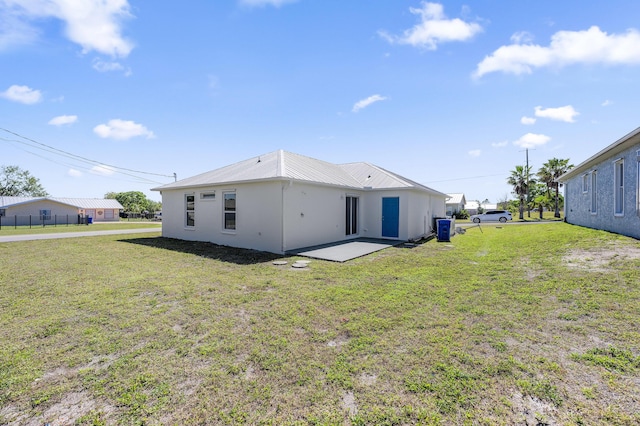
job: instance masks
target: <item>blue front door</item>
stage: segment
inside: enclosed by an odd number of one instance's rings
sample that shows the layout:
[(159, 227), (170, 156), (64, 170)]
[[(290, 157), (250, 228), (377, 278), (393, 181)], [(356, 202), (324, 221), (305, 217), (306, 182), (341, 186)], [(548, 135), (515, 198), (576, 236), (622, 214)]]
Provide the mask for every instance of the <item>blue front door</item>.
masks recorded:
[(399, 197), (386, 197), (382, 199), (382, 237), (390, 237), (397, 238), (399, 235)]

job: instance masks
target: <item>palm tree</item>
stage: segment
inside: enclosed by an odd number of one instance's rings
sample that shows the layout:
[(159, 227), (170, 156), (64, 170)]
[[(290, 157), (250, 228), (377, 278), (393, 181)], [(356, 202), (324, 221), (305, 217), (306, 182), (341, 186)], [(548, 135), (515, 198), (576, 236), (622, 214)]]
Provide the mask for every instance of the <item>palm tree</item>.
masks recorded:
[(552, 196), (548, 186), (543, 182), (539, 182), (534, 185), (531, 189), (533, 193), (532, 205), (539, 210), (539, 217), (542, 221), (543, 217), (543, 213), (545, 209), (550, 209), (553, 204)]
[(511, 171), (511, 176), (507, 178), (507, 183), (513, 186), (513, 193), (519, 197), (519, 219), (524, 221), (524, 209), (526, 202), (526, 198), (528, 191), (528, 186), (533, 182), (531, 178), (531, 166), (516, 166), (514, 170)]
[(560, 185), (557, 179), (562, 175), (575, 166), (569, 163), (569, 159), (561, 159), (553, 158), (544, 163), (537, 174), (540, 180), (546, 184), (548, 188), (555, 190), (555, 210), (554, 217), (558, 218), (560, 217), (559, 206), (559, 189)]

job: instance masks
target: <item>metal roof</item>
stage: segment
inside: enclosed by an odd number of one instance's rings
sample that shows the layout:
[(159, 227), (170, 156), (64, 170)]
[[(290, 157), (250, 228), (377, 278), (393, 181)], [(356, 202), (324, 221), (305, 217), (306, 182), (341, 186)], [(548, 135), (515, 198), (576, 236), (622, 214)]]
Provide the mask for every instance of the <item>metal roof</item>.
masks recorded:
[(339, 165), (319, 160), (290, 152), (279, 150), (175, 182), (152, 189), (162, 191), (162, 190), (268, 180), (295, 180), (356, 189), (393, 189), (410, 188), (428, 191), (438, 194), (446, 195), (394, 173), (368, 163), (352, 163)]
[(153, 189), (158, 190), (204, 186), (216, 184), (247, 182), (265, 180), (274, 180), (289, 179), (333, 185), (352, 187), (360, 187), (359, 183), (351, 176), (337, 165), (281, 150), (279, 150), (207, 172)]
[(116, 199), (83, 198), (71, 198), (49, 197), (49, 199), (62, 203), (72, 205), (82, 209), (125, 209)]
[(76, 198), (48, 197), (22, 197), (0, 196), (0, 207), (6, 207), (39, 201), (46, 200), (73, 206), (82, 209), (123, 209), (123, 207), (116, 199), (98, 199)]
[(454, 193), (450, 194), (446, 194), (450, 197), (447, 201), (447, 204), (458, 204), (465, 203), (466, 201), (464, 194), (465, 193)]
[(40, 197), (31, 197), (9, 196), (0, 196), (0, 207), (5, 208), (3, 207), (8, 207), (14, 205), (31, 202), (35, 200), (42, 199), (44, 198)]

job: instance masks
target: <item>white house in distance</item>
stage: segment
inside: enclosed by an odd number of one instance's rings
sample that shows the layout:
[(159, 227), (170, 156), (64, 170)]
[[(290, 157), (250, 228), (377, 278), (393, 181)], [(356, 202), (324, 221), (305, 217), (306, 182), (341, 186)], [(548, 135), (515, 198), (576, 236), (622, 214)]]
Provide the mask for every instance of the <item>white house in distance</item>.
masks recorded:
[(640, 128), (637, 128), (586, 160), (558, 178), (558, 182), (564, 183), (565, 201), (565, 219), (568, 223), (617, 233), (640, 239)]
[(447, 194), (449, 198), (446, 202), (446, 216), (450, 217), (459, 212), (465, 209), (466, 201), (464, 193), (454, 193), (450, 194)]
[(483, 202), (481, 203), (476, 200), (471, 200), (473, 201), (469, 201), (465, 204), (465, 208), (469, 215), (477, 214), (481, 207), (483, 211), (491, 210), (495, 210), (498, 208), (497, 204), (487, 203)]
[(447, 195), (371, 164), (366, 163), (334, 164), (285, 151), (279, 150), (153, 189), (161, 192), (163, 208), (163, 237), (208, 242), (216, 244), (283, 254), (291, 250), (323, 244), (343, 241), (359, 237), (409, 240), (433, 233), (434, 217), (444, 217)]

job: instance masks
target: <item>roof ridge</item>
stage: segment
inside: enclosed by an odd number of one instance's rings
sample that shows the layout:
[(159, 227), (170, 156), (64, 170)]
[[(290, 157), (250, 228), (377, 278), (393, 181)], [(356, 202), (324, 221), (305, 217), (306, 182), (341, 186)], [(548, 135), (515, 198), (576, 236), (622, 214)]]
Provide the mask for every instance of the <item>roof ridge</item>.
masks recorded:
[(281, 149), (279, 149), (277, 155), (277, 163), (276, 176), (280, 176), (284, 178), (286, 169), (285, 158), (285, 151)]
[(366, 164), (386, 174), (386, 175), (391, 177), (397, 179), (403, 183), (410, 186), (414, 186), (418, 183), (413, 181), (412, 181), (402, 176), (387, 170), (381, 167), (374, 164), (368, 163), (363, 163)]

